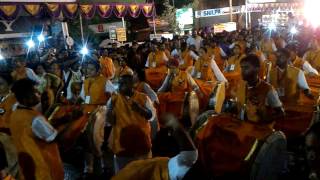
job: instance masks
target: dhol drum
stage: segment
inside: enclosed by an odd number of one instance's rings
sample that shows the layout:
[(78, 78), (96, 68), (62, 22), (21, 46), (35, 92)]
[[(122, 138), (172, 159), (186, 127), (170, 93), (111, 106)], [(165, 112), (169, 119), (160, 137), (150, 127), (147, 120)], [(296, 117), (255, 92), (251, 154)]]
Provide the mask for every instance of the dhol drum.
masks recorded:
[(19, 167), (18, 162), (17, 152), (14, 144), (11, 138), (8, 134), (0, 132), (0, 143), (4, 148), (8, 165), (7, 172), (12, 176), (17, 178), (18, 176)]
[(145, 69), (146, 82), (150, 85), (152, 89), (156, 90), (160, 88), (167, 74), (167, 67), (163, 66), (161, 67), (151, 68)]
[(274, 127), (276, 130), (280, 130), (284, 132), (287, 137), (287, 138), (296, 137), (302, 135), (312, 124), (316, 117), (317, 113), (316, 111), (315, 113), (315, 108), (317, 103), (316, 99), (312, 100), (308, 98), (302, 93), (301, 94), (299, 100), (297, 103), (288, 103), (284, 101), (283, 103), (285, 110), (286, 113), (284, 118), (277, 121)]
[(105, 106), (93, 105), (82, 105), (78, 106), (72, 105), (63, 105), (61, 106), (56, 106), (54, 110), (51, 114), (48, 119), (51, 124), (55, 127), (62, 128), (63, 129), (59, 135), (59, 144), (60, 148), (66, 151), (72, 147), (81, 134), (86, 132), (86, 136), (91, 144), (90, 145), (94, 151), (94, 152), (100, 154), (102, 150), (99, 148), (103, 142), (101, 139), (101, 134), (104, 135), (104, 124), (105, 116), (104, 114), (106, 110)]
[(215, 177), (219, 179), (226, 179), (223, 177), (239, 177), (239, 179), (245, 179), (262, 180), (260, 179), (273, 180), (278, 179), (278, 176), (285, 170), (287, 157), (286, 148), (286, 140), (285, 136), (282, 132), (272, 130), (269, 127), (238, 120), (233, 118), (227, 114), (221, 114), (219, 115), (210, 115), (207, 121), (203, 121), (204, 126), (197, 133), (195, 142), (199, 152), (199, 159), (201, 166), (206, 174), (211, 177)]
[[(199, 113), (199, 102), (197, 94), (193, 91), (189, 92), (173, 92), (175, 93), (169, 92), (159, 94), (160, 105), (157, 109), (158, 115), (158, 117), (161, 117), (161, 114), (166, 113), (171, 113), (177, 117), (183, 125), (187, 126), (188, 127), (194, 124), (195, 121)], [(160, 121), (160, 125), (163, 125), (163, 122)]]
[(199, 98), (200, 104), (200, 110), (202, 111), (212, 109), (216, 110), (217, 113), (220, 113), (222, 109), (223, 102), (225, 98), (225, 83), (213, 82), (207, 82), (200, 79), (195, 79), (195, 80), (199, 87), (201, 91), (204, 95), (202, 98)]
[(306, 76), (306, 79), (308, 84), (311, 89), (311, 91), (316, 92), (314, 93), (319, 93), (320, 89), (320, 81), (319, 76)]

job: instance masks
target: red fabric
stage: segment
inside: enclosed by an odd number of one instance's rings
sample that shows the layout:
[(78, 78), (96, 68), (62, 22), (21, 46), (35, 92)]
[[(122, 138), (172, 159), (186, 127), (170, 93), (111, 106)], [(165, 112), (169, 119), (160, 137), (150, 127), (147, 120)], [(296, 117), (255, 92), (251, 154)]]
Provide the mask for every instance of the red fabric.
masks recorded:
[(284, 134), (288, 137), (296, 136), (300, 135), (305, 132), (310, 125), (310, 124), (312, 120), (313, 112), (304, 112), (290, 111), (286, 111), (286, 117), (282, 120), (276, 121), (275, 127), (273, 127), (277, 130), (280, 130), (284, 132)]
[(205, 167), (207, 172), (215, 176), (220, 176), (229, 173), (238, 173), (243, 171), (245, 167), (244, 159), (247, 155), (252, 147), (256, 139), (260, 140), (265, 138), (273, 131), (265, 126), (260, 126), (246, 122), (239, 121), (234, 119), (228, 115), (218, 115), (220, 116), (215, 116), (208, 119), (208, 123), (206, 125), (198, 134), (196, 140), (197, 147), (199, 152), (199, 159), (203, 167)]

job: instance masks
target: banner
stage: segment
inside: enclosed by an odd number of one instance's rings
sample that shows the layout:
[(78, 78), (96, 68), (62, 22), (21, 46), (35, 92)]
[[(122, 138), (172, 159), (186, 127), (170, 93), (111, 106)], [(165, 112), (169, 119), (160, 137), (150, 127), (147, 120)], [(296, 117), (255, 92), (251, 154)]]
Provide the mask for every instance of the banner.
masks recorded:
[[(208, 17), (217, 16), (226, 15), (230, 14), (230, 9), (229, 7), (226, 7), (222, 8), (212, 9), (197, 11), (195, 13), (195, 17), (197, 18)], [(233, 14), (242, 13), (240, 12), (245, 12), (245, 6), (233, 6), (232, 11)]]
[(122, 42), (127, 41), (126, 33), (126, 29), (124, 28), (117, 28), (116, 31), (117, 37), (117, 41)]
[(116, 27), (115, 26), (111, 26), (109, 29), (109, 39), (113, 40), (117, 39)]

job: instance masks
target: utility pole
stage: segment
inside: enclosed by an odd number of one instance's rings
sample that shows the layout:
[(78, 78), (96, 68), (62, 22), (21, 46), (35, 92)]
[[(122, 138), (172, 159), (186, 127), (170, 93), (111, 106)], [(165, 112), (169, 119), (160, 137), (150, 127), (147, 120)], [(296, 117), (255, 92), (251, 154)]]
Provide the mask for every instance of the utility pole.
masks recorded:
[(229, 4), (230, 16), (230, 22), (233, 22), (233, 9), (231, 8), (233, 7), (232, 3), (233, 5), (232, 0), (229, 0)]

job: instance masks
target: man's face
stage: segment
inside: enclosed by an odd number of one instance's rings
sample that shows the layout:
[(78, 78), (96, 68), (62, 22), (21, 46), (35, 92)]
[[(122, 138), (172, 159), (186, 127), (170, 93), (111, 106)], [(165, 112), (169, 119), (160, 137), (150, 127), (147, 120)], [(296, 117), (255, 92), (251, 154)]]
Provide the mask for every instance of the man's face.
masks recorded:
[(286, 67), (288, 59), (290, 58), (288, 57), (284, 54), (280, 52), (280, 53), (277, 54), (277, 60), (276, 62), (277, 66), (281, 68), (282, 69), (284, 69)]
[(249, 63), (247, 62), (241, 62), (240, 67), (241, 65), (241, 72), (243, 80), (248, 81), (249, 81), (255, 77), (257, 76), (258, 69)]
[(17, 60), (19, 61), (16, 61), (15, 65), (16, 63), (16, 67), (21, 68), (21, 67), (25, 67), (26, 66), (26, 62), (21, 60)]
[(98, 73), (96, 67), (92, 64), (88, 64), (86, 68), (86, 75), (88, 78), (93, 77), (95, 77), (97, 74)]
[(36, 73), (40, 75), (44, 74), (45, 72), (44, 68), (42, 67), (44, 66), (37, 66)]
[(305, 141), (306, 155), (308, 163), (311, 169), (312, 170), (316, 170), (319, 174), (320, 170), (320, 142), (319, 138), (314, 134), (312, 133), (307, 135)]
[(296, 57), (296, 53), (294, 51), (290, 50), (290, 60), (293, 62), (294, 61)]
[(234, 54), (236, 55), (240, 54), (240, 50), (239, 46), (235, 46), (233, 50)]

